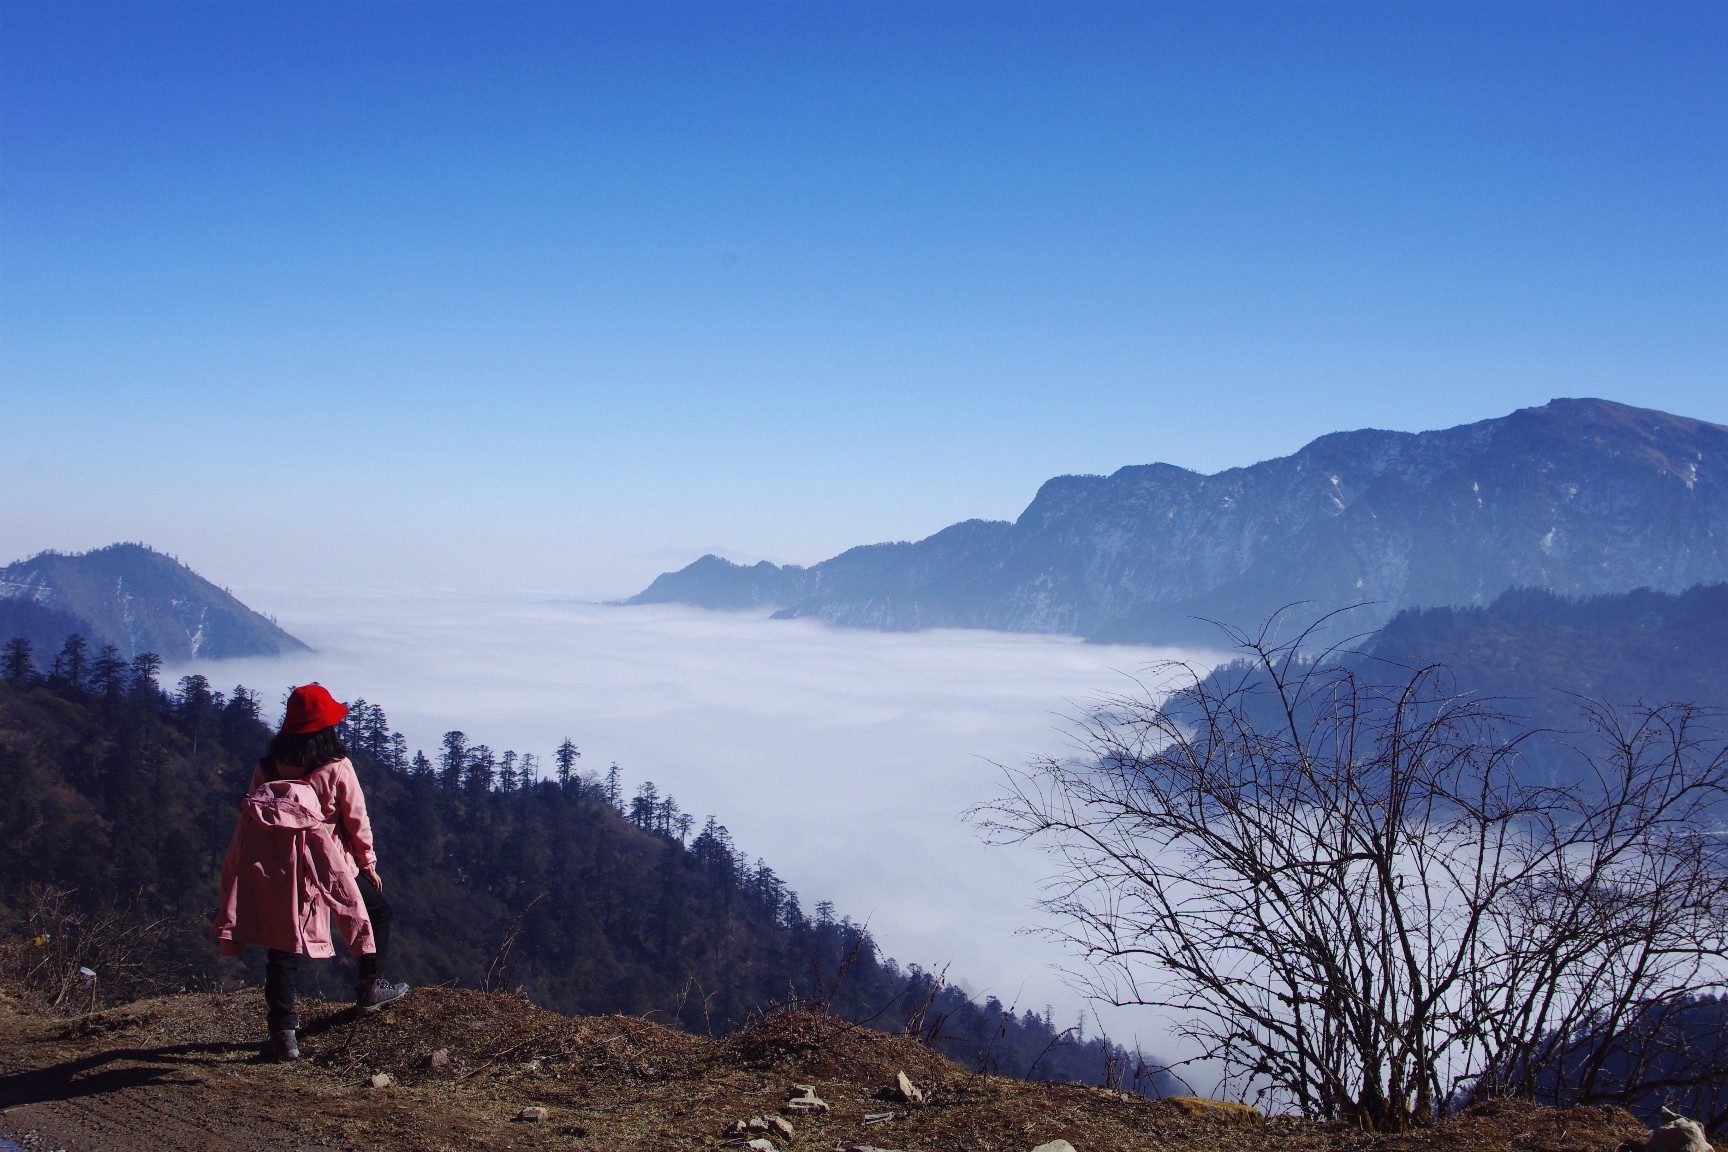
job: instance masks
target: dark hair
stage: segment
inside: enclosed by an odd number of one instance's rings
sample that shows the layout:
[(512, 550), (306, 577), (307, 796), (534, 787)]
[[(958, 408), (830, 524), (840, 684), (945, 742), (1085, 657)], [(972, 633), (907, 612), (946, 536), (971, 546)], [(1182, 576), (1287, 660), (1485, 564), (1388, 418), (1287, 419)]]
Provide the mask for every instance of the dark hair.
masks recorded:
[(283, 767), (312, 770), (347, 757), (349, 753), (337, 734), (335, 725), (304, 733), (278, 732), (269, 743), (268, 756)]

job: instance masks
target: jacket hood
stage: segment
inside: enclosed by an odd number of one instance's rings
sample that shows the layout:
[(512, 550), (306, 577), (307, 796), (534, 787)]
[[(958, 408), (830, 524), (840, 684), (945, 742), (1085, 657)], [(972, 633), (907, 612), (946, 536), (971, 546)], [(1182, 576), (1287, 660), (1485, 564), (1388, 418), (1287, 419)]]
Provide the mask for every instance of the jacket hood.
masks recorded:
[(271, 781), (247, 796), (242, 802), (242, 809), (256, 821), (267, 826), (293, 830), (304, 830), (323, 824), (316, 795), (308, 784), (296, 780)]

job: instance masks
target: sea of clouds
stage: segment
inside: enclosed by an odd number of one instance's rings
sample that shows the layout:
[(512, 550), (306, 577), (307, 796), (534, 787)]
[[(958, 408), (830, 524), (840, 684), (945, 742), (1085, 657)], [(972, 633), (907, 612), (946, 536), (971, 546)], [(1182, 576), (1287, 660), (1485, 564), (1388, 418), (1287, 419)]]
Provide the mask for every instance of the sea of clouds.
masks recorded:
[[(771, 621), (762, 613), (720, 613), (676, 605), (612, 606), (531, 594), (492, 595), (424, 589), (312, 589), (302, 586), (247, 590), (246, 597), (318, 650), (309, 656), (201, 662), (168, 670), (169, 678), (201, 671), (223, 690), (239, 682), (262, 692), (272, 721), (289, 686), (317, 679), (342, 699), (378, 703), (414, 748), (434, 757), (443, 731), (461, 728), (475, 743), (539, 755), (544, 766), (565, 736), (582, 748), (582, 769), (621, 767), (627, 792), (649, 779), (699, 820), (715, 814), (745, 852), (764, 858), (799, 894), (807, 910), (823, 899), (870, 927), (884, 951), (902, 961), (948, 970), (968, 990), (1075, 1020), (1084, 1006), (1056, 969), (1072, 962), (1053, 942), (1025, 931), (1044, 923), (1034, 902), (1052, 862), (1027, 846), (987, 847), (962, 813), (999, 793), (1002, 765), (1073, 750), (1068, 720), (1100, 694), (1131, 689), (1130, 677), (1165, 659), (1216, 663), (1215, 652), (1089, 644), (1070, 638), (966, 630), (884, 633), (834, 628), (815, 620)], [(1157, 1049), (1162, 1025), (1133, 1013), (1105, 1012), (1112, 1033)]]

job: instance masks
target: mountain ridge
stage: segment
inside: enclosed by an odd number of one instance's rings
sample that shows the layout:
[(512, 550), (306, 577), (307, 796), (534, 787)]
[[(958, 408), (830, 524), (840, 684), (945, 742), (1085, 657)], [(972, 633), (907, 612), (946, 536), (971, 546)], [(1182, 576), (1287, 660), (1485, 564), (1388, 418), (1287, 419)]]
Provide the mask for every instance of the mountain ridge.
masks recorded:
[(87, 640), (112, 644), (128, 658), (148, 650), (177, 663), (197, 657), (214, 659), (311, 651), (310, 647), (176, 559), (139, 543), (119, 543), (81, 553), (43, 552), (0, 568), (0, 631), (32, 637), (66, 628), (68, 619), (80, 625)]
[(1348, 626), (1372, 630), (1404, 606), (1486, 603), (1511, 586), (1545, 587), (1570, 595), (1592, 595), (1646, 586), (1668, 591), (1728, 579), (1728, 427), (1598, 399), (1563, 399), (1472, 424), (1416, 433), (1363, 429), (1326, 434), (1289, 455), (1206, 475), (1162, 463), (1126, 466), (1109, 475), (1066, 475), (1047, 480), (1016, 521), (963, 520), (917, 542), (863, 545), (807, 568), (763, 563), (744, 568), (710, 556), (659, 578), (627, 603), (681, 601), (716, 608), (775, 608), (779, 617), (815, 616), (838, 624), (896, 631), (948, 626), (1076, 634), (1105, 642), (1217, 640), (1212, 620), (1249, 626), (1289, 603), (1306, 602), (1317, 613), (1364, 603)]

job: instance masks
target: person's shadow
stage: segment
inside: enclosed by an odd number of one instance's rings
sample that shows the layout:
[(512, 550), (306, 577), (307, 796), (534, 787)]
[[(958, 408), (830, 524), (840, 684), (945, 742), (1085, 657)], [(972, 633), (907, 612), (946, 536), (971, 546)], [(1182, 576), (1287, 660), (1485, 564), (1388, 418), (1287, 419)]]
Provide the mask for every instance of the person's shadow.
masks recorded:
[[(206, 1042), (154, 1047), (115, 1048), (51, 1066), (0, 1076), (0, 1108), (14, 1108), (29, 1104), (93, 1096), (138, 1087), (197, 1083), (197, 1078), (177, 1074), (181, 1069), (208, 1064), (211, 1056), (250, 1050), (254, 1055), (245, 1063), (258, 1064), (272, 1060), (265, 1042)], [(298, 1032), (303, 1039), (319, 1036), (334, 1027), (353, 1023), (363, 1016), (358, 1007), (339, 1007), (308, 1003), (309, 1015)], [(104, 1068), (118, 1062), (131, 1062), (136, 1066), (121, 1068)]]
[[(250, 1049), (257, 1045), (237, 1043), (202, 1043), (150, 1048), (115, 1049), (43, 1068), (0, 1076), (0, 1108), (12, 1108), (29, 1104), (99, 1095), (135, 1087), (193, 1083), (197, 1080), (175, 1074), (183, 1067), (208, 1061), (189, 1059), (191, 1053), (219, 1053)], [(119, 1061), (135, 1061), (139, 1067), (103, 1068)]]

